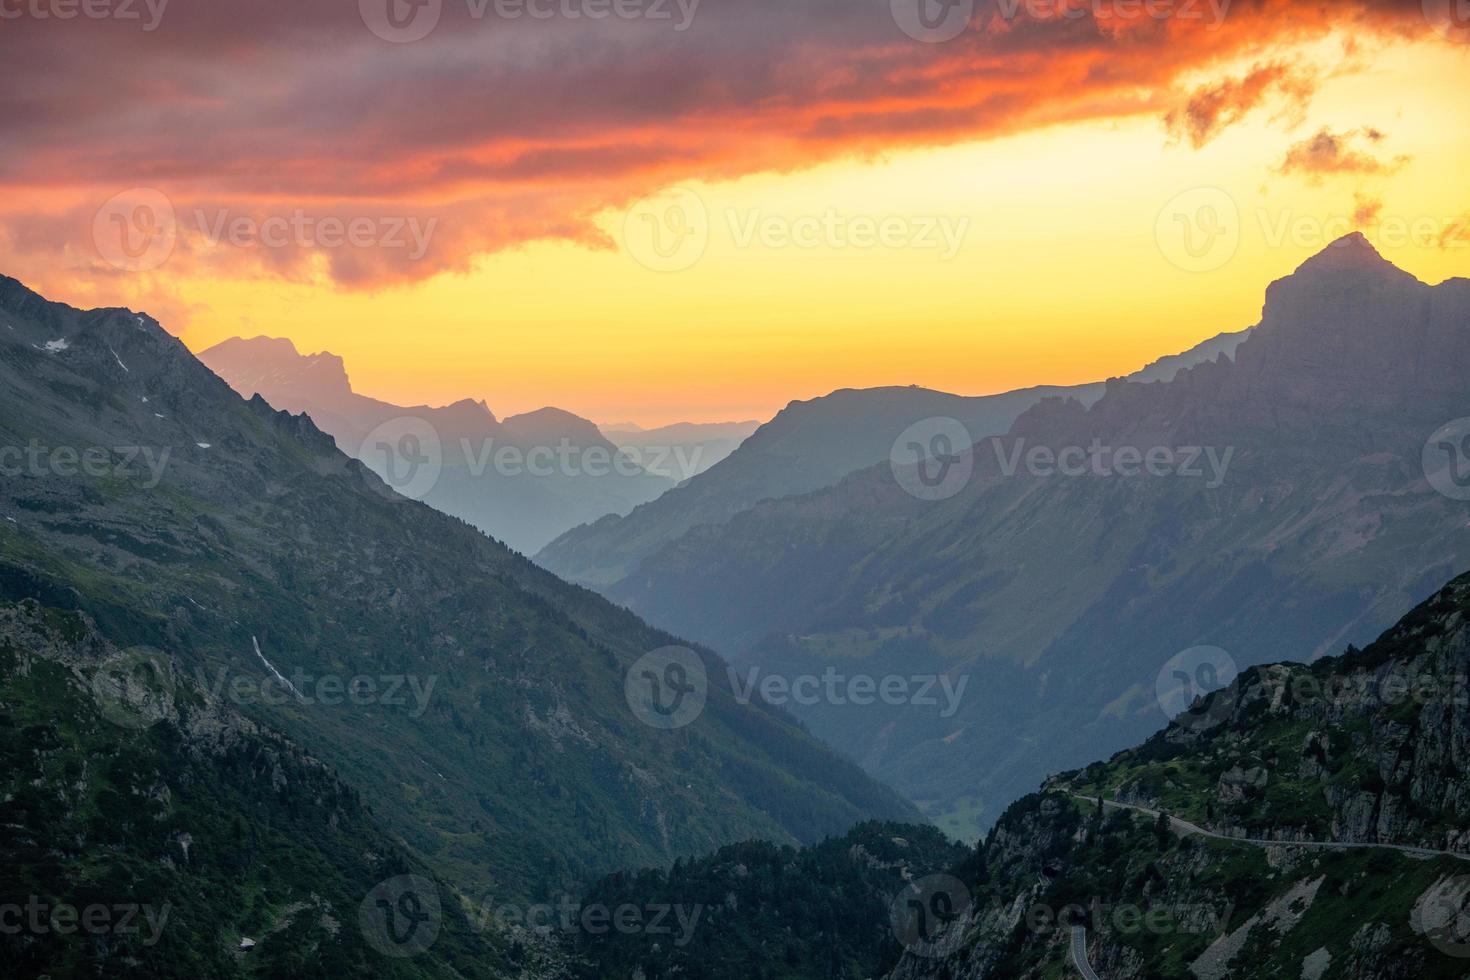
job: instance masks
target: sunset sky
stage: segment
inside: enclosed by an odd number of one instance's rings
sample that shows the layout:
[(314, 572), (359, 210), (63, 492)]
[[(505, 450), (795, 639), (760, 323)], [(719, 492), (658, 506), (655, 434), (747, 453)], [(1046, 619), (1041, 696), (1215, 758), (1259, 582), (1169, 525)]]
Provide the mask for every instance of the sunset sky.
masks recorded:
[(787, 402), (841, 388), (910, 383), (968, 394), (1103, 378), (1255, 321), (1265, 286), (1338, 236), (1360, 228), (1388, 258), (1429, 282), (1470, 274), (1470, 3), (975, 0), (662, 0), (180, 0), (95, 1), (101, 16), (61, 18), (59, 0), (0, 0), (0, 50), (8, 80), (0, 100), (0, 270), (62, 302), (146, 309), (196, 351), (233, 335), (289, 336), (301, 350), (343, 355), (359, 391), (408, 404), (483, 397), (500, 416), (552, 404), (604, 422), (766, 418)]

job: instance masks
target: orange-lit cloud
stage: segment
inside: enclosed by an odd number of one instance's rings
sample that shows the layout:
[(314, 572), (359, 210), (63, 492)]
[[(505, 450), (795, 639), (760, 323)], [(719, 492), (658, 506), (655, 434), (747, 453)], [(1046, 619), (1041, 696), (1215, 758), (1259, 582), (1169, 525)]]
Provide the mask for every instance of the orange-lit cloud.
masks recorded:
[(1354, 145), (1362, 142), (1374, 147), (1384, 142), (1386, 135), (1371, 126), (1336, 134), (1327, 127), (1290, 147), (1279, 169), (1281, 173), (1301, 175), (1310, 180), (1319, 181), (1325, 177), (1340, 175), (1373, 176), (1390, 174), (1406, 165), (1410, 158), (1405, 154), (1386, 160), (1365, 149), (1359, 149)]
[[(54, 283), (61, 267), (72, 280), (97, 289), (118, 271), (93, 234), (98, 209), (121, 190), (154, 187), (170, 201), (174, 244), (147, 288), (167, 295), (169, 280), (203, 276), (258, 276), (368, 289), (469, 269), (477, 257), (541, 239), (608, 245), (593, 216), (672, 182), (790, 171), (829, 160), (1010, 134), (1061, 122), (1157, 114), (1197, 147), (1261, 104), (1300, 105), (1314, 90), (1312, 70), (1272, 60), (1277, 46), (1310, 41), (1347, 25), (1356, 35), (1428, 33), (1418, 3), (1368, 2), (1321, 5), (1262, 0), (1225, 5), (1220, 23), (1183, 16), (1149, 17), (1144, 4), (981, 2), (963, 33), (944, 43), (923, 43), (901, 31), (887, 3), (704, 0), (703, 4), (658, 4), (670, 19), (505, 18), (458, 0), (444, 0), (433, 33), (414, 43), (392, 43), (374, 35), (352, 3), (257, 0), (249, 4), (179, 3), (168, 7), (155, 31), (113, 21), (16, 19), (0, 25), (0, 51), (14, 84), (1, 91), (0, 246), (7, 270)], [(376, 231), (335, 247), (298, 231), (265, 245), (260, 230), (300, 216), (316, 227), (373, 223)], [(433, 232), (404, 246), (382, 244), (398, 219)], [(1314, 151), (1288, 168), (1321, 173), (1331, 160)], [(1247, 75), (1200, 81), (1243, 59), (1257, 59)], [(1351, 169), (1358, 157), (1338, 155), (1338, 168)], [(221, 236), (239, 221), (245, 235)]]
[(1171, 111), (1166, 118), (1166, 125), (1175, 139), (1188, 139), (1195, 148), (1203, 147), (1228, 126), (1265, 104), (1268, 98), (1279, 95), (1285, 104), (1281, 111), (1300, 115), (1316, 89), (1317, 82), (1311, 71), (1281, 63), (1256, 65), (1248, 74), (1239, 78), (1227, 78), (1199, 87), (1192, 92), (1184, 106)]

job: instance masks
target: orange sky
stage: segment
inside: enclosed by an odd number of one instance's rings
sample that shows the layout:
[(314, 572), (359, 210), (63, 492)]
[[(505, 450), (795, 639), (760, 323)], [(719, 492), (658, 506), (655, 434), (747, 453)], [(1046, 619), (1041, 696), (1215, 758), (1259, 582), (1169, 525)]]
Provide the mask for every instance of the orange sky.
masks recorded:
[[(699, 98), (672, 107), (636, 105), (615, 125), (498, 118), (486, 138), (455, 143), (444, 133), (412, 132), (420, 149), (373, 166), (342, 161), (342, 190), (312, 167), (331, 167), (331, 148), (299, 134), (267, 172), (220, 160), (229, 137), (178, 145), (194, 169), (128, 156), (116, 180), (62, 169), (71, 151), (35, 132), (0, 175), (0, 269), (77, 305), (125, 304), (154, 312), (196, 350), (236, 334), (290, 336), (302, 350), (342, 354), (359, 391), (408, 404), (484, 397), (501, 416), (552, 404), (604, 422), (767, 418), (788, 401), (846, 387), (913, 383), (967, 394), (1102, 378), (1255, 321), (1265, 286), (1340, 234), (1361, 228), (1389, 259), (1430, 282), (1470, 273), (1470, 134), (1463, 99), (1470, 86), (1470, 45), (1393, 17), (1380, 33), (1284, 19), (1275, 35), (1249, 36), (1260, 24), (1228, 25), (1194, 51), (1175, 40), (1146, 58), (1119, 33), (1060, 51), (1010, 37), (959, 50), (904, 40), (898, 55), (861, 37), (866, 65), (882, 64), (893, 94), (877, 92), (834, 55), (814, 95), (803, 76), (802, 105), (700, 79)], [(173, 221), (166, 259), (118, 252), (109, 229), (154, 216), (162, 206)], [(336, 216), (361, 219), (362, 247), (339, 246), (290, 222)], [(407, 139), (415, 116), (369, 105), (360, 115)], [(238, 105), (208, 87), (185, 98), (207, 120)], [(651, 147), (644, 156), (620, 154), (609, 136)], [(1013, 95), (1007, 73), (1045, 91)], [(175, 103), (186, 97), (160, 81), (156, 98)], [(365, 141), (366, 121), (342, 139)]]

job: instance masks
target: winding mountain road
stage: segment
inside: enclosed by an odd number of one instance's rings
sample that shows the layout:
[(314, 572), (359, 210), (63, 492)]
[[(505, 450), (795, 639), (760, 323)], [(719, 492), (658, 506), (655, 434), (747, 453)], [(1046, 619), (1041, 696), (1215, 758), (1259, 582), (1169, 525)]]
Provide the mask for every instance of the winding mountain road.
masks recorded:
[[(1270, 840), (1238, 837), (1217, 833), (1177, 817), (1169, 816), (1171, 830), (1180, 837), (1195, 835), (1213, 839), (1262, 847), (1288, 846), (1331, 850), (1364, 849), (1391, 850), (1411, 856), (1424, 858), (1447, 857), (1470, 863), (1470, 854), (1409, 846), (1368, 842), (1311, 841)], [(1073, 925), (1071, 931), (1070, 954), (1074, 965), (1085, 980), (1101, 980), (1087, 958), (1087, 932), (1085, 926)], [(1104, 799), (1101, 804), (1106, 808), (1134, 811), (1158, 819), (1161, 811), (1137, 805), (1121, 803)], [(1072, 792), (1072, 797), (1089, 802), (1096, 802), (1098, 798)]]
[(1101, 980), (1091, 965), (1087, 957), (1087, 935), (1085, 926), (1073, 925), (1071, 929), (1071, 955), (1073, 963), (1085, 980)]
[[(1180, 837), (1196, 835), (1212, 839), (1264, 847), (1288, 846), (1331, 850), (1364, 849), (1390, 850), (1416, 857), (1448, 857), (1462, 861), (1470, 862), (1470, 853), (1373, 842), (1314, 841), (1304, 840), (1275, 840), (1238, 837), (1213, 832), (1188, 821), (1170, 815), (1171, 829)], [(1161, 811), (1137, 805), (1121, 803), (1104, 799), (1103, 804), (1105, 808), (1131, 810), (1157, 819)], [(1095, 802), (1097, 797), (1073, 793), (1074, 798)]]

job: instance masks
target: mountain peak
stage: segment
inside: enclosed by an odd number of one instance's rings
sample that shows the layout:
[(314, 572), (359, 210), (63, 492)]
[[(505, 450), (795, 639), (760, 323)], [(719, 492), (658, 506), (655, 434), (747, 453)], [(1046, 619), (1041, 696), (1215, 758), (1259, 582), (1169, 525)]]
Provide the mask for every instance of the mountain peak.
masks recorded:
[(1332, 272), (1364, 272), (1378, 270), (1391, 271), (1399, 275), (1408, 275), (1388, 261), (1362, 233), (1356, 231), (1335, 240), (1297, 268), (1297, 273), (1317, 271)]
[(350, 394), (350, 381), (342, 358), (329, 352), (302, 355), (290, 338), (257, 336), (249, 339), (238, 337), (231, 338), (197, 354), (198, 359), (238, 390), (251, 393), (263, 390), (276, 391), (284, 386), (309, 394), (312, 401), (327, 397), (337, 398)]

